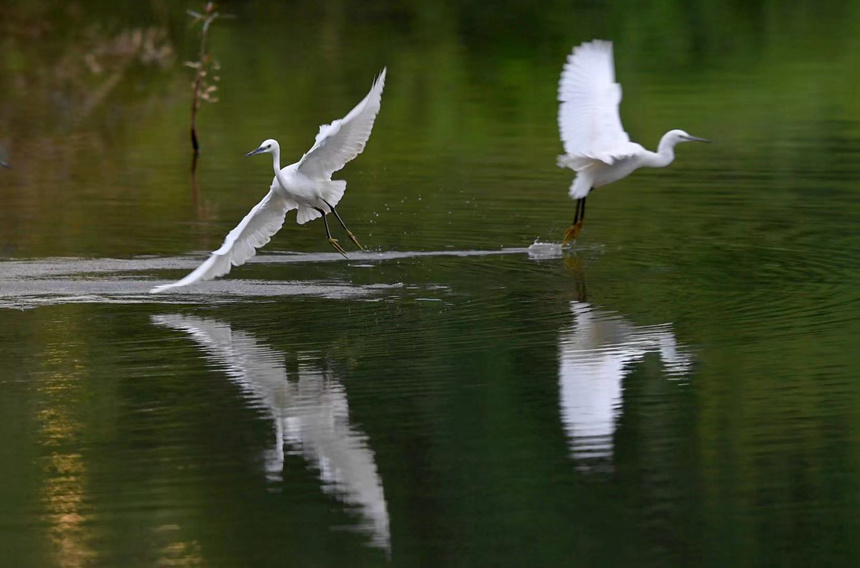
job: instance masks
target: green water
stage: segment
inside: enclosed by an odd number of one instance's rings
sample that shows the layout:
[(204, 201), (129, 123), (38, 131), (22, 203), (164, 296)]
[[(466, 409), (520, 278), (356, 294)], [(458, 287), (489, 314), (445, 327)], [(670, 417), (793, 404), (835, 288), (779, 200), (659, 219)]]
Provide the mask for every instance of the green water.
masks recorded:
[[(860, 1), (799, 4), (690, 2), (616, 3), (368, 3), (329, 1), (284, 4), (241, 2), (223, 7), (237, 17), (214, 24), (210, 47), (221, 65), (220, 102), (202, 107), (199, 124), (202, 152), (195, 185), (189, 173), (188, 109), (195, 34), (181, 4), (11, 2), (0, 25), (0, 157), (12, 165), (0, 177), (0, 566), (425, 566), (763, 566), (856, 565), (860, 524), (860, 241), (856, 221), (860, 215)], [(146, 293), (152, 285), (181, 277), (203, 260), (267, 190), (272, 176), (268, 159), (242, 158), (268, 136), (279, 139), (286, 161), (308, 150), (319, 125), (341, 117), (361, 98), (384, 65), (389, 73), (380, 113), (366, 151), (339, 174), (350, 183), (339, 210), (369, 252), (341, 260), (325, 241), (321, 224), (287, 224), (255, 260), (219, 280), (158, 297)], [(663, 132), (676, 127), (716, 142), (680, 146), (670, 169), (641, 171), (590, 196), (585, 232), (571, 251), (536, 251), (533, 242), (557, 243), (573, 217), (569, 171), (558, 169), (555, 90), (561, 65), (572, 46), (597, 36), (615, 40), (617, 76), (625, 91), (621, 117), (633, 140), (653, 149)]]

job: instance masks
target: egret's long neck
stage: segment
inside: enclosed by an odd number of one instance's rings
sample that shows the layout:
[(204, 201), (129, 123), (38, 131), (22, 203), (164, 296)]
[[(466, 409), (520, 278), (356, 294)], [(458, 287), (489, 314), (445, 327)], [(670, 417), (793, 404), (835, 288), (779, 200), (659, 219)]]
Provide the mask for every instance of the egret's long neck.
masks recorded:
[(677, 142), (675, 138), (666, 133), (661, 139), (656, 153), (650, 151), (644, 162), (644, 166), (657, 168), (660, 167), (665, 167), (672, 163), (674, 159), (674, 147)]
[(280, 172), (280, 154), (279, 147), (275, 146), (271, 153), (273, 161), (273, 166), (276, 177)]
[(276, 145), (271, 153), (272, 155), (274, 172), (276, 178), (285, 190), (287, 186), (286, 181), (283, 177), (280, 166), (280, 155), (279, 146)]

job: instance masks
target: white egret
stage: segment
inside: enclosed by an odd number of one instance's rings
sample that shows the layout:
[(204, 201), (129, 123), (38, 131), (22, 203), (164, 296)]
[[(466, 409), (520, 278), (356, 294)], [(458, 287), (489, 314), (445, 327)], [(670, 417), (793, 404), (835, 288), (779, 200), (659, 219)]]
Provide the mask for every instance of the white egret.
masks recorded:
[(179, 281), (153, 288), (150, 293), (157, 293), (165, 290), (219, 277), (229, 272), (232, 266), (239, 266), (256, 254), (256, 249), (265, 245), (282, 226), (288, 211), (297, 208), (297, 224), (303, 224), (319, 217), (323, 218), (327, 241), (345, 258), (345, 251), (331, 234), (326, 217), (331, 212), (346, 231), (349, 238), (361, 249), (360, 243), (346, 226), (335, 208), (343, 196), (347, 185), (346, 180), (332, 180), (331, 176), (362, 152), (370, 135), (380, 107), (386, 72), (385, 67), (365, 97), (344, 118), (320, 127), (313, 146), (299, 161), (281, 169), (279, 143), (269, 138), (245, 157), (265, 153), (272, 154), (275, 176), (268, 193), (227, 236), (223, 244), (201, 266)]
[(569, 195), (576, 200), (576, 210), (573, 225), (565, 232), (563, 244), (577, 237), (581, 230), (585, 213), (585, 200), (592, 189), (620, 180), (641, 167), (658, 168), (668, 166), (674, 159), (674, 146), (679, 143), (693, 141), (708, 142), (708, 140), (692, 136), (682, 130), (670, 130), (661, 138), (657, 152), (652, 152), (631, 141), (622, 126), (618, 109), (622, 96), (621, 86), (615, 80), (612, 42), (595, 40), (574, 48), (563, 68), (559, 83), (558, 98), (560, 102), (558, 121), (565, 154), (558, 157), (557, 165), (575, 170), (576, 176), (569, 190)]

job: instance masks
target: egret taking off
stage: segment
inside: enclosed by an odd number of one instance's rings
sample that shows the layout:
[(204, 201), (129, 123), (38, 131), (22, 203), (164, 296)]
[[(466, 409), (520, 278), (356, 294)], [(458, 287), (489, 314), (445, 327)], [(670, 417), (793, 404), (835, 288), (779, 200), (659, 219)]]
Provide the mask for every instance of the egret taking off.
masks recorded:
[(652, 152), (631, 141), (621, 125), (618, 107), (622, 97), (621, 87), (615, 80), (612, 42), (596, 40), (574, 48), (563, 69), (559, 83), (558, 98), (560, 102), (558, 121), (565, 154), (558, 157), (557, 165), (575, 170), (576, 175), (568, 194), (577, 201), (573, 225), (564, 233), (563, 245), (580, 234), (584, 220), (586, 198), (591, 190), (624, 178), (640, 167), (658, 168), (668, 166), (674, 159), (674, 146), (679, 143), (692, 141), (709, 142), (705, 139), (692, 136), (681, 130), (670, 130), (661, 138), (657, 152)]
[(347, 227), (335, 208), (343, 196), (347, 185), (346, 180), (332, 180), (331, 176), (362, 152), (369, 137), (376, 117), (379, 111), (386, 73), (384, 68), (365, 98), (342, 119), (321, 126), (312, 148), (297, 162), (280, 169), (280, 149), (277, 141), (270, 138), (245, 156), (267, 153), (272, 155), (275, 176), (268, 193), (227, 236), (223, 244), (199, 267), (184, 278), (174, 283), (154, 287), (151, 292), (156, 293), (169, 289), (219, 277), (229, 272), (232, 266), (239, 266), (256, 254), (256, 249), (265, 245), (282, 226), (288, 211), (297, 208), (297, 221), (300, 225), (322, 216), (328, 242), (345, 257), (345, 251), (331, 234), (326, 217), (331, 212), (357, 247), (362, 248), (357, 239)]

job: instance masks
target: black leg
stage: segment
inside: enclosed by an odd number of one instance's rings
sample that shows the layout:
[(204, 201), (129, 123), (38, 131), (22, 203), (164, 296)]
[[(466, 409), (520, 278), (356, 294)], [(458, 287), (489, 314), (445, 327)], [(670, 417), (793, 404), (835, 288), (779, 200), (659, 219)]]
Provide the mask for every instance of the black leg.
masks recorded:
[(323, 200), (325, 204), (329, 207), (331, 211), (335, 216), (338, 221), (343, 227), (347, 233), (348, 237), (357, 245), (359, 249), (364, 250), (361, 244), (357, 240), (351, 231), (347, 227), (342, 219), (339, 215), (334, 206), (332, 206), (328, 201)]
[(329, 227), (327, 221), (326, 212), (319, 208), (314, 208), (321, 213), (324, 224), (325, 231), (327, 240), (336, 250), (346, 258), (347, 258), (345, 252), (339, 244), (336, 239), (332, 238)]
[(574, 221), (574, 224), (580, 223), (584, 220), (585, 214), (586, 197), (584, 197), (576, 200), (576, 209)]
[(576, 200), (576, 207), (574, 220), (572, 226), (565, 232), (562, 245), (565, 245), (571, 239), (575, 240), (581, 231), (585, 214), (585, 204), (586, 198), (584, 197)]
[(319, 208), (315, 208), (317, 211), (321, 213), (323, 221), (324, 221), (324, 226), (327, 240), (331, 238), (331, 234), (328, 226), (326, 216), (326, 212)]

